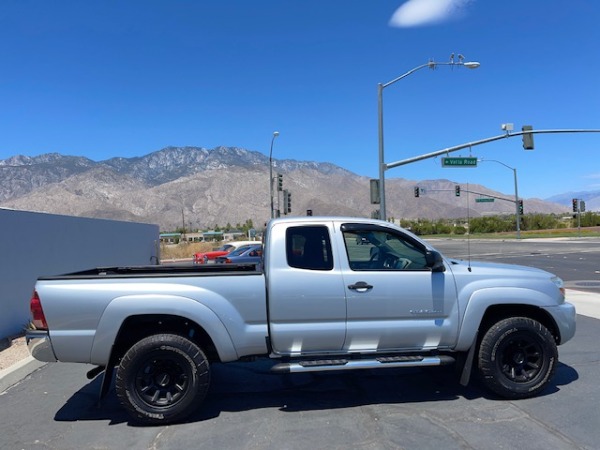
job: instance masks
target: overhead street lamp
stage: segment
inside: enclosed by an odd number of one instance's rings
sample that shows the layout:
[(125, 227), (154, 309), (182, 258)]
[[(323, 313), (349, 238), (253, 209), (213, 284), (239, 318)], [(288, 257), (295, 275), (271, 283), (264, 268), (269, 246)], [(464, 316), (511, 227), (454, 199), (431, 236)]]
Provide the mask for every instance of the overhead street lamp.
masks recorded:
[(269, 174), (270, 196), (270, 216), (272, 220), (274, 217), (274, 205), (273, 184), (273, 177), (272, 166), (273, 168), (272, 159), (273, 145), (276, 137), (280, 135), (278, 131), (274, 131), (273, 134), (270, 147), (269, 160)]
[(386, 221), (385, 188), (385, 170), (387, 169), (384, 157), (383, 117), (383, 89), (395, 83), (417, 71), (424, 68), (435, 69), (438, 65), (463, 66), (472, 69), (479, 68), (480, 62), (464, 62), (464, 56), (458, 55), (458, 61), (454, 61), (454, 54), (452, 54), (449, 62), (438, 62), (431, 60), (426, 63), (416, 67), (410, 70), (404, 74), (386, 83), (378, 83), (378, 127), (379, 149), (379, 197), (380, 209), (379, 218)]
[(479, 162), (495, 162), (502, 165), (507, 168), (513, 171), (514, 177), (515, 198), (514, 202), (516, 211), (516, 233), (517, 239), (520, 239), (520, 213), (518, 192), (517, 169), (509, 166), (501, 161), (489, 159), (480, 159)]

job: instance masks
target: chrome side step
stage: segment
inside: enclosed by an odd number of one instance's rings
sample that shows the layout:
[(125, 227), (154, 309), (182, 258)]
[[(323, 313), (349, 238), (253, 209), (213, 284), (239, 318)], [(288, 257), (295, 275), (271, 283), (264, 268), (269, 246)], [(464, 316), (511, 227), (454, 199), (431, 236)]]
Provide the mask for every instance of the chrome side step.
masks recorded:
[(343, 358), (333, 359), (307, 360), (300, 360), (289, 362), (276, 364), (271, 369), (272, 372), (281, 373), (292, 373), (341, 370), (371, 369), (388, 368), (413, 367), (438, 366), (452, 364), (456, 361), (453, 357), (444, 355), (428, 356), (420, 356), (412, 355), (410, 356), (395, 356), (377, 357), (369, 359), (347, 359)]

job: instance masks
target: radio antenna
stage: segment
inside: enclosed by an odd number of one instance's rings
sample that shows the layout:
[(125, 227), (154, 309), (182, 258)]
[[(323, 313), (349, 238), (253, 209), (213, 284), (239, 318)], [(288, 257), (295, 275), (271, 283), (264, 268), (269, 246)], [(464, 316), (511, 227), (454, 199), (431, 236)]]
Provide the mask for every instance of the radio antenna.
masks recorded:
[(468, 271), (470, 272), (472, 271), (471, 264), (470, 240), (471, 229), (470, 226), (470, 198), (469, 196), (470, 192), (469, 183), (467, 183), (467, 190), (466, 188), (467, 196), (467, 227), (468, 231), (467, 236), (467, 240), (468, 262)]

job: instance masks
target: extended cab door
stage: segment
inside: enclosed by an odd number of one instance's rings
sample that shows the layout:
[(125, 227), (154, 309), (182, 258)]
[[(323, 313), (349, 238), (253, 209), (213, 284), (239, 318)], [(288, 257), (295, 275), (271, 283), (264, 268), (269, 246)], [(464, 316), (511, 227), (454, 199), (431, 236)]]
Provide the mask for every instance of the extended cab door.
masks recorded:
[(457, 295), (454, 280), (450, 271), (444, 271), (440, 260), (439, 271), (432, 271), (428, 256), (428, 249), (419, 241), (410, 235), (380, 225), (364, 223), (341, 224), (341, 232), (336, 236), (340, 241), (340, 248), (346, 248), (347, 260), (342, 261), (342, 270), (347, 300), (347, 336), (343, 347), (345, 351), (358, 352), (405, 350), (414, 350), (449, 347), (456, 342), (458, 327)]
[(284, 222), (273, 225), (269, 232), (265, 264), (268, 269), (267, 275), (269, 332), (273, 351), (278, 354), (287, 355), (299, 355), (317, 353), (340, 352), (345, 339), (346, 317), (345, 287), (343, 283), (339, 264), (333, 257), (331, 237), (333, 230), (333, 223), (321, 224)]

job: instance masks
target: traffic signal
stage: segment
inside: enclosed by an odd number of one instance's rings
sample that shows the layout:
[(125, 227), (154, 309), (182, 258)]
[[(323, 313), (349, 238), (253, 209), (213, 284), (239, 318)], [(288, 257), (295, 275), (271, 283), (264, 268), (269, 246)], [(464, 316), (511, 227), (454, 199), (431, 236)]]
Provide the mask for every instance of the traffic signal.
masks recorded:
[(291, 194), (292, 193), (287, 190), (283, 190), (283, 210), (284, 214), (290, 213), (292, 211), (291, 204)]
[(578, 199), (574, 198), (573, 200), (572, 198), (572, 208), (573, 212), (578, 212)]
[(313, 212), (312, 209), (307, 209), (306, 214), (308, 216), (313, 216)]
[[(533, 134), (531, 133), (524, 133), (523, 135), (522, 133), (522, 138), (523, 148), (526, 150), (533, 150), (534, 148)], [(526, 132), (527, 131), (533, 130), (533, 127), (529, 125), (526, 125), (522, 126), (522, 131)]]
[(519, 200), (518, 203), (519, 211), (519, 215), (523, 215), (524, 213), (524, 211), (523, 200)]
[(278, 191), (282, 191), (283, 187), (283, 175), (281, 174), (277, 174), (277, 189)]
[(455, 185), (455, 196), (458, 197), (460, 196), (461, 190), (460, 185)]
[(580, 203), (580, 210), (581, 212), (585, 212), (585, 201), (581, 200)]
[(420, 190), (418, 186), (415, 186), (414, 189), (414, 195), (415, 197), (419, 197), (420, 193)]
[(380, 179), (370, 179), (370, 196), (371, 204), (379, 204), (380, 202), (379, 180)]

